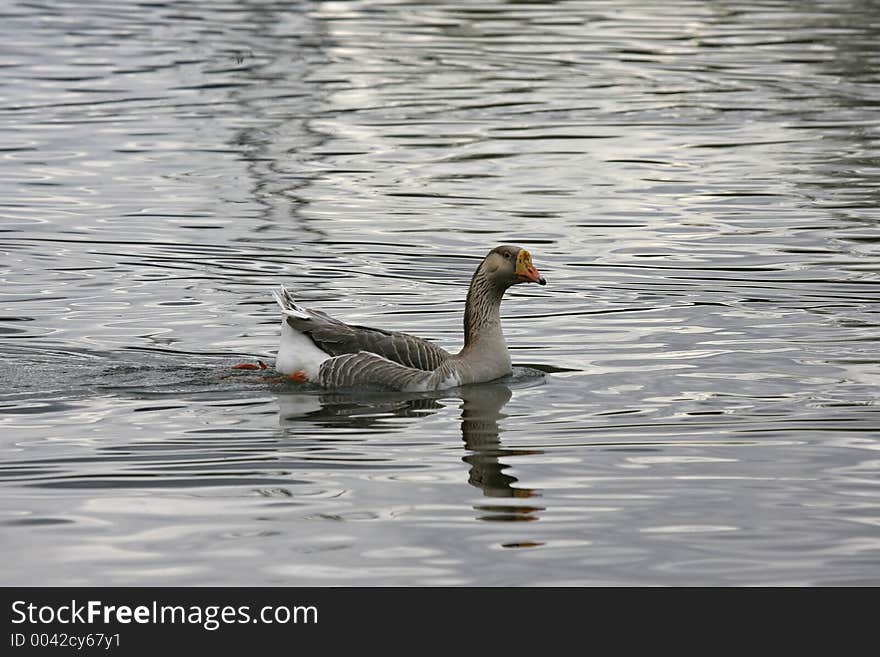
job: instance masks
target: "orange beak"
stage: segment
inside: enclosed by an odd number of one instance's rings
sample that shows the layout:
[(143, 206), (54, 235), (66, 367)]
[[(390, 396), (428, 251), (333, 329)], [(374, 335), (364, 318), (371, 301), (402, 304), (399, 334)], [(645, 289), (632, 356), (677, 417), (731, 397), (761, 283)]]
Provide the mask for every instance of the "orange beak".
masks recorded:
[(531, 254), (526, 249), (521, 249), (517, 257), (516, 276), (520, 282), (535, 282), (541, 285), (546, 285), (546, 281), (532, 264)]

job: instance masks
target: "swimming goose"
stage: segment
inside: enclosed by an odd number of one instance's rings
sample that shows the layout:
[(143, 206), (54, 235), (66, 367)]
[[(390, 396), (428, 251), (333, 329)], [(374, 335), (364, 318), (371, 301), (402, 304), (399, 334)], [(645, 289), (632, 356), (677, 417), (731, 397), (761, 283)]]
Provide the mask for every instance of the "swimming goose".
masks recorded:
[(531, 281), (545, 286), (546, 282), (533, 265), (530, 252), (517, 246), (503, 245), (491, 250), (475, 271), (468, 291), (464, 316), (464, 347), (454, 355), (431, 342), (408, 334), (347, 324), (320, 311), (299, 306), (283, 286), (272, 292), (282, 311), (281, 339), (274, 369), (294, 380), (311, 382), (326, 388), (381, 388), (408, 392), (442, 390), (466, 384), (487, 382), (511, 374), (511, 361), (500, 323), (500, 304), (507, 287)]

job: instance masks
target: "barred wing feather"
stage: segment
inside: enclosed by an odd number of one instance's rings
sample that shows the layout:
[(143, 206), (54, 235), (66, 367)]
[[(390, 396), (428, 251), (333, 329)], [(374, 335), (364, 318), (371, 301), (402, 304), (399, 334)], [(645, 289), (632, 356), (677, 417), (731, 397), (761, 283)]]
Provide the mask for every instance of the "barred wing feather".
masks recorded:
[(408, 334), (340, 323), (314, 323), (310, 325), (304, 321), (288, 318), (288, 324), (310, 337), (318, 347), (332, 356), (337, 356), (362, 352), (369, 352), (401, 365), (419, 370), (432, 371), (449, 358), (450, 354), (442, 348), (431, 342)]

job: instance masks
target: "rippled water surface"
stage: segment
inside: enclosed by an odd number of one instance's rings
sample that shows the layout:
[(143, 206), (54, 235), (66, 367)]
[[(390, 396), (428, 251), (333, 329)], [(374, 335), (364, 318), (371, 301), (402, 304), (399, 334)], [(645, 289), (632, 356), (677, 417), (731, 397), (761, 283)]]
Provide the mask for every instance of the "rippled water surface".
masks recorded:
[[(483, 2), (28, 2), (12, 0), (0, 8), (0, 381), (0, 581), (6, 584), (506, 585), (679, 584), (880, 584), (880, 354), (880, 258), (880, 11), (874, 2)], [(283, 281), (303, 302), (352, 322), (416, 333), (457, 349), (466, 284), (481, 256), (498, 242), (526, 245), (550, 284), (511, 289), (502, 310), (516, 371), (509, 380), (430, 395), (322, 394), (230, 365), (274, 357), (279, 319), (268, 290)]]

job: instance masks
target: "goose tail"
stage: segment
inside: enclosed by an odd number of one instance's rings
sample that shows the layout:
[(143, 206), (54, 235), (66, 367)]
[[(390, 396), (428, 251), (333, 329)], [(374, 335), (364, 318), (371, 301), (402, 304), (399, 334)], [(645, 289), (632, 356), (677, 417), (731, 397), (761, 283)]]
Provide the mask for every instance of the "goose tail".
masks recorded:
[(291, 293), (281, 284), (277, 289), (272, 290), (273, 297), (280, 307), (283, 314), (289, 317), (304, 320), (312, 319), (310, 313), (303, 307), (297, 305)]

